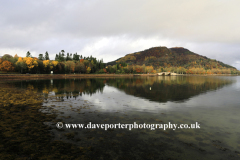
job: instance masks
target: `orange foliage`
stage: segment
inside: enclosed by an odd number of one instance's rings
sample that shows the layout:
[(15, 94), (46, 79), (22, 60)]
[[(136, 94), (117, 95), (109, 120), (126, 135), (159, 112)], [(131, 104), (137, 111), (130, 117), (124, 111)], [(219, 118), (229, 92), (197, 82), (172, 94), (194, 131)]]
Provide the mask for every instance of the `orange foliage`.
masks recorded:
[(14, 69), (14, 68), (12, 63), (8, 61), (6, 61), (2, 62), (2, 64), (0, 66), (0, 70), (3, 71), (7, 71), (8, 72), (9, 71), (13, 71)]
[(80, 63), (83, 63), (84, 59), (82, 59), (81, 58)]
[(156, 70), (152, 70), (152, 73), (157, 73), (157, 71)]
[(142, 68), (136, 68), (136, 72), (138, 73), (142, 73), (142, 71), (143, 73)]
[(185, 72), (188, 74), (193, 74), (193, 71), (190, 69), (189, 69)]
[(106, 74), (107, 72), (107, 71), (104, 67), (103, 70)]

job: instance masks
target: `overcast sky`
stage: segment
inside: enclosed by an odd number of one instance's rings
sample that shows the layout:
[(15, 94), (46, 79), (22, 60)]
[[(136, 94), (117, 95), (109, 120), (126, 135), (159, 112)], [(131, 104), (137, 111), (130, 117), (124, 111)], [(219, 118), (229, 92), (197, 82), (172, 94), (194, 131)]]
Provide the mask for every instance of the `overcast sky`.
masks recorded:
[(32, 55), (38, 57), (39, 54), (44, 54), (47, 50), (50, 55), (50, 59), (54, 60), (55, 54), (63, 50), (70, 53), (77, 53), (87, 57), (91, 55), (106, 62), (112, 61), (124, 55), (157, 46), (176, 47), (184, 47), (195, 53), (224, 62), (240, 69), (240, 8), (240, 0), (0, 0), (0, 56), (7, 54), (13, 55), (26, 56), (26, 52), (30, 51)]

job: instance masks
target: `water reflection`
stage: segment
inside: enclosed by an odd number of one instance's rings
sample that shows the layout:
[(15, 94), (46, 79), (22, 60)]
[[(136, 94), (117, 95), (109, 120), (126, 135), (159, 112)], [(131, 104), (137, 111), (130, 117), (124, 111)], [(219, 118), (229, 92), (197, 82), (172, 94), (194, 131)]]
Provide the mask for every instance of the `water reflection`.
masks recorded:
[[(186, 76), (184, 77), (145, 77), (123, 78), (80, 79), (45, 80), (31, 81), (26, 82), (22, 81), (12, 83), (18, 88), (30, 88), (43, 95), (44, 99), (42, 106), (37, 108), (40, 112), (38, 116), (36, 112), (31, 116), (36, 117), (46, 115), (54, 115), (52, 120), (45, 121), (44, 124), (52, 127), (49, 132), (53, 135), (52, 141), (62, 142), (61, 145), (56, 144), (61, 151), (66, 149), (65, 144), (71, 144), (70, 148), (81, 149), (80, 155), (85, 154), (85, 159), (185, 159), (196, 159), (196, 157), (202, 157), (199, 159), (239, 159), (240, 142), (239, 141), (240, 127), (238, 123), (240, 115), (238, 92), (234, 88), (238, 79), (233, 77), (216, 77)], [(160, 130), (134, 129), (130, 131), (125, 129), (111, 129), (107, 131), (100, 129), (67, 129), (57, 130), (55, 124), (60, 121), (65, 123), (74, 123), (87, 124), (91, 122), (95, 124), (132, 124), (135, 122), (139, 124), (147, 123), (150, 124), (168, 123), (183, 124), (192, 124), (197, 122), (201, 125), (201, 129), (196, 130), (192, 129), (180, 130)], [(78, 153), (76, 149), (72, 152), (68, 150), (71, 155), (76, 157)], [(37, 134), (36, 128), (32, 128), (31, 133)], [(54, 149), (52, 154), (56, 153), (61, 154)], [(51, 143), (53, 149), (55, 143)], [(28, 121), (32, 121), (29, 117)]]
[(111, 86), (123, 91), (127, 94), (147, 99), (153, 101), (159, 102), (176, 101), (182, 101), (187, 100), (192, 97), (206, 92), (219, 89), (234, 82), (232, 79), (215, 77), (193, 76), (158, 76), (154, 77), (149, 77), (127, 78), (114, 78), (92, 79), (70, 79), (48, 80), (24, 81), (15, 83), (17, 87), (21, 86), (21, 88), (26, 88), (31, 85), (35, 87), (39, 92), (43, 92), (47, 98), (49, 92), (54, 92), (56, 96), (59, 96), (59, 98), (68, 97), (72, 97), (82, 96), (82, 94), (86, 94), (91, 95), (98, 92), (103, 93), (104, 86)]
[[(233, 83), (233, 81), (228, 79), (219, 78), (211, 77), (204, 77), (198, 76), (194, 77), (180, 76), (159, 76), (155, 77), (143, 77), (136, 79), (123, 79), (113, 80), (111, 79), (107, 81), (107, 85), (113, 86), (121, 90), (122, 90), (128, 94), (148, 99), (152, 101), (162, 102), (173, 101), (183, 101), (189, 99), (190, 97), (198, 95), (205, 92), (218, 89), (226, 85)], [(151, 91), (150, 89), (151, 86)]]

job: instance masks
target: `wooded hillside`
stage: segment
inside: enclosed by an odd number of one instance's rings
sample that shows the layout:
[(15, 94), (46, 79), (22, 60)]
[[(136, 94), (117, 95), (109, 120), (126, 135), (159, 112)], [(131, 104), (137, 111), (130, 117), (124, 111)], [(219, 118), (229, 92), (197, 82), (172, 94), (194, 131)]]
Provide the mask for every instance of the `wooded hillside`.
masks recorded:
[(173, 72), (181, 74), (240, 74), (240, 72), (235, 68), (231, 66), (216, 60), (210, 59), (204, 56), (199, 55), (188, 50), (184, 48), (178, 47), (173, 48), (161, 47), (155, 47), (139, 52), (129, 54), (114, 61), (106, 64), (101, 60), (97, 60), (97, 58), (91, 56), (89, 57), (85, 57), (76, 53), (75, 54), (67, 53), (66, 55), (64, 49), (56, 55), (55, 60), (50, 60), (48, 52), (45, 53), (45, 57), (40, 53), (38, 58), (32, 57), (30, 52), (27, 52), (26, 57), (20, 57), (16, 54), (14, 57), (10, 55), (6, 54), (0, 59), (0, 74), (3, 73), (13, 72), (16, 73), (36, 73), (41, 74), (45, 73), (48, 74), (52, 72), (56, 74), (77, 73), (101, 73), (132, 74), (150, 73), (155, 74), (161, 72)]
[(123, 64), (121, 63), (125, 63), (129, 65), (133, 64), (134, 65), (138, 65), (153, 66), (154, 68), (163, 67), (182, 67), (187, 69), (195, 67), (196, 68), (204, 68), (205, 70), (212, 69), (224, 69), (222, 68), (237, 69), (232, 66), (228, 65), (216, 60), (210, 59), (204, 56), (199, 55), (190, 51), (187, 49), (180, 47), (171, 48), (163, 47), (154, 47), (149, 49), (142, 51), (129, 54), (112, 62), (109, 62), (108, 65), (114, 65), (118, 63)]

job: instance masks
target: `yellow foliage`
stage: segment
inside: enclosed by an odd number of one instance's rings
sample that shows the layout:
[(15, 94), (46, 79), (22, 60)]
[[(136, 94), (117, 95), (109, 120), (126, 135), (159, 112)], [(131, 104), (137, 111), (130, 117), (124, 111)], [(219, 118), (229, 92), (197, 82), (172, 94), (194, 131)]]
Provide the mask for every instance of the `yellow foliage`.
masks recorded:
[(50, 63), (50, 61), (48, 60), (44, 60), (43, 62), (44, 68), (47, 68)]
[(27, 66), (29, 70), (33, 68), (34, 66), (33, 62), (34, 62), (33, 58), (29, 57), (25, 57), (24, 56), (23, 61)]
[(91, 69), (89, 66), (87, 69), (87, 73), (90, 73)]
[(38, 66), (38, 62), (35, 60), (33, 63), (33, 64), (36, 68)]
[(57, 66), (58, 62), (59, 61), (52, 61), (51, 63), (55, 68)]
[(22, 61), (24, 60), (20, 57), (19, 57), (17, 62), (16, 63), (24, 62)]
[(146, 71), (149, 73), (153, 72), (154, 68), (151, 66), (146, 66)]

